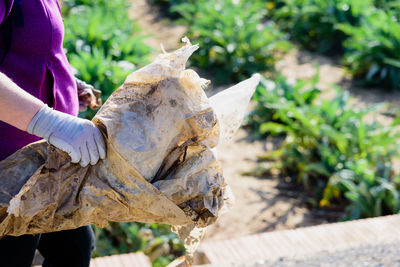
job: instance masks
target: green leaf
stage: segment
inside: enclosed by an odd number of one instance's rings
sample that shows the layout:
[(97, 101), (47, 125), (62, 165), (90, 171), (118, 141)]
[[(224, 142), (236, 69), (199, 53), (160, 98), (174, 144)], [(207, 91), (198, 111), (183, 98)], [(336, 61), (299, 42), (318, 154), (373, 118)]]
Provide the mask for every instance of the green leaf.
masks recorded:
[(288, 131), (288, 128), (285, 126), (281, 124), (273, 122), (267, 122), (261, 124), (259, 129), (260, 133), (263, 133), (270, 132), (275, 135), (284, 133)]
[(383, 58), (383, 62), (386, 64), (393, 66), (393, 67), (400, 68), (400, 60), (398, 60), (391, 58)]
[(315, 172), (319, 174), (320, 175), (326, 176), (330, 176), (330, 173), (324, 165), (324, 164), (319, 162), (317, 163), (312, 163), (304, 165), (304, 166), (303, 170), (307, 172)]

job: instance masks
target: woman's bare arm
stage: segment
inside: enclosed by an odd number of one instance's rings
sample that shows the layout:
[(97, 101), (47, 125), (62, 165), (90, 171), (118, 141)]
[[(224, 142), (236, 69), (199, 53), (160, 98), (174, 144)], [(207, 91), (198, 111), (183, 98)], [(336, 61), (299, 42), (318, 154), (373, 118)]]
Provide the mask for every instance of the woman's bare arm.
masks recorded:
[(0, 120), (5, 122), (11, 125), (24, 131), (26, 131), (30, 122), (35, 115), (45, 104), (40, 100), (31, 95), (22, 89), (11, 80), (7, 76), (0, 72)]
[(104, 159), (106, 155), (106, 147), (101, 133), (91, 121), (75, 117), (71, 115), (54, 110), (50, 108), (40, 100), (29, 94), (19, 87), (5, 75), (0, 72), (0, 120), (37, 136), (45, 139), (51, 144), (68, 153), (71, 157), (71, 161), (75, 163), (79, 162), (85, 168), (89, 163), (93, 165), (97, 163), (99, 159)]

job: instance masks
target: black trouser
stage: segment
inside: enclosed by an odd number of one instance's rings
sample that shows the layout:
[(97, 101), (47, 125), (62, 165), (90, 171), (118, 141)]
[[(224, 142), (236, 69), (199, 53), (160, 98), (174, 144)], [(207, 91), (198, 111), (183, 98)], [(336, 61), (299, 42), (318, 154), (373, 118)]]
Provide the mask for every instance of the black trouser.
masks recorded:
[(37, 235), (25, 235), (17, 237), (10, 236), (6, 236), (0, 239), (0, 265), (6, 267), (30, 267), (37, 248), (45, 259), (43, 263), (43, 267), (60, 267), (64, 266), (73, 267), (89, 267), (91, 256), (95, 244), (94, 233), (90, 226), (85, 226), (75, 229)]

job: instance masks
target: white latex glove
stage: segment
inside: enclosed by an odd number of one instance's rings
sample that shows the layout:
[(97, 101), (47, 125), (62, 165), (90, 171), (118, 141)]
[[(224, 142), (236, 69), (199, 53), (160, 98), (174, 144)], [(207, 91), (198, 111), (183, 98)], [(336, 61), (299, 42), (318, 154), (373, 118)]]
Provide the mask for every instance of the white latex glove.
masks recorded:
[(87, 166), (89, 163), (93, 165), (97, 163), (99, 158), (104, 159), (106, 155), (104, 140), (100, 132), (94, 124), (90, 120), (78, 118), (71, 115), (54, 110), (46, 105), (32, 118), (27, 131), (32, 134), (45, 139), (51, 144), (69, 154), (73, 163), (79, 163), (83, 167)]

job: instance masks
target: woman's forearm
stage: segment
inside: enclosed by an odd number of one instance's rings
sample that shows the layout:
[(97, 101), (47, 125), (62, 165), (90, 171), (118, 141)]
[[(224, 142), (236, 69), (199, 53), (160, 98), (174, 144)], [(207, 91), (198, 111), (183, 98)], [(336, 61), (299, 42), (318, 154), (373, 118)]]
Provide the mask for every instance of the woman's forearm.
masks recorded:
[(5, 122), (13, 126), (22, 130), (26, 131), (30, 122), (37, 112), (45, 105), (42, 101), (38, 99), (26, 92), (17, 85), (6, 76), (2, 73), (0, 73), (0, 120)]

